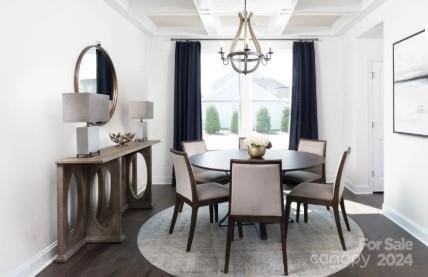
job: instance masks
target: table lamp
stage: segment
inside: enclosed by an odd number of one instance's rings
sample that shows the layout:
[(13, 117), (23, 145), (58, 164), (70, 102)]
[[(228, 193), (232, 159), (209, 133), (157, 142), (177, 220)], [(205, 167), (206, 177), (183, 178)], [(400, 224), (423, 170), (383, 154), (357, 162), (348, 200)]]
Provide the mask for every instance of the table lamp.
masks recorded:
[(146, 119), (153, 119), (153, 102), (145, 101), (134, 101), (129, 103), (129, 118), (139, 119), (140, 120), (137, 124), (136, 136), (135, 136), (137, 141), (142, 141), (147, 140), (147, 122), (143, 121)]
[(99, 126), (95, 126), (96, 123), (107, 122), (109, 119), (109, 96), (107, 95), (92, 93), (63, 93), (63, 122), (83, 122), (88, 123), (86, 127), (76, 127), (77, 149), (77, 157), (90, 157), (99, 154)]

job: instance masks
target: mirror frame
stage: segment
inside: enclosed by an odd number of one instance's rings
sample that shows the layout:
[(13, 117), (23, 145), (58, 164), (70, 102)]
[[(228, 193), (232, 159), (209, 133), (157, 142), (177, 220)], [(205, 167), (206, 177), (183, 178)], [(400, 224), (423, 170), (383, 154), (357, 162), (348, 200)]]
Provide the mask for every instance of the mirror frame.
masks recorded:
[(108, 121), (101, 123), (93, 124), (99, 126), (104, 125), (110, 121), (113, 116), (117, 106), (118, 94), (118, 88), (116, 71), (113, 63), (110, 56), (104, 48), (99, 43), (94, 45), (90, 45), (84, 48), (79, 55), (75, 65), (74, 76), (74, 92), (79, 94), (79, 74), (81, 65), (83, 58), (88, 51), (94, 48), (102, 52), (107, 58), (107, 60), (111, 68), (112, 75), (113, 89), (112, 103), (110, 109), (110, 117)]

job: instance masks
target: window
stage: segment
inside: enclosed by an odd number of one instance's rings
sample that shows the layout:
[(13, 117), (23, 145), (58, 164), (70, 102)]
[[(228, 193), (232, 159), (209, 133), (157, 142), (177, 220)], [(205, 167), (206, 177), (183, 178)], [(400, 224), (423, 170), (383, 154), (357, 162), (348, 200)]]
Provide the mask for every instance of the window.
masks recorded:
[(272, 143), (274, 148), (288, 148), (289, 134), (288, 136), (291, 98), (291, 74), (292, 64), (291, 47), (287, 46), (276, 50), (268, 66), (261, 65), (254, 73), (246, 75), (236, 73), (230, 65), (224, 66), (219, 58), (216, 48), (212, 45), (208, 47), (203, 45), (201, 57), (202, 104), (203, 136), (209, 150), (238, 148), (238, 137), (247, 137), (253, 134), (257, 134), (268, 137)]

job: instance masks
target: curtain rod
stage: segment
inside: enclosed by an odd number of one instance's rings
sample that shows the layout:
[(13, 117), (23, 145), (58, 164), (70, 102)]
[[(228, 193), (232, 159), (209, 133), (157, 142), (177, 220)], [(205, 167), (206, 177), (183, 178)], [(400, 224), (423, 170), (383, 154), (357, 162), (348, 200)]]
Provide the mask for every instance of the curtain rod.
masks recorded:
[[(259, 41), (319, 41), (319, 38), (260, 38)], [(233, 38), (172, 38), (169, 40), (174, 41), (216, 41), (233, 40)]]

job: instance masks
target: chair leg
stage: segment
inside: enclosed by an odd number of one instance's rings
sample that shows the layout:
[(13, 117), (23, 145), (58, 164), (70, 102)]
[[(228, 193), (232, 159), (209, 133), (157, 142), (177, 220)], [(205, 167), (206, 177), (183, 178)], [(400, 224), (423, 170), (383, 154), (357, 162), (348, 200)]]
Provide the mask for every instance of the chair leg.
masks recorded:
[(224, 273), (228, 273), (229, 262), (230, 256), (231, 243), (233, 239), (234, 227), (235, 223), (229, 216), (228, 225), (227, 236), (226, 247), (225, 260)]
[(287, 259), (286, 242), (285, 225), (286, 224), (288, 224), (288, 220), (289, 221), (287, 217), (285, 220), (287, 223), (282, 222), (280, 223), (281, 235), (282, 249), (283, 261), (284, 271), (284, 275), (288, 275), (288, 268)]
[(214, 212), (215, 222), (218, 222), (218, 204), (214, 204)]
[(262, 240), (266, 240), (268, 239), (267, 232), (266, 223), (259, 223), (260, 233), (260, 239)]
[(182, 201), (179, 207), (179, 212), (181, 213), (183, 209), (184, 203), (184, 201)]
[(191, 248), (192, 243), (195, 230), (197, 218), (197, 214), (198, 210), (199, 207), (195, 206), (192, 206), (192, 210), (191, 223), (189, 234), (186, 251), (189, 252)]
[(303, 204), (304, 208), (304, 222), (307, 223), (308, 221), (308, 204), (306, 203)]
[(340, 221), (339, 212), (338, 206), (334, 206), (336, 207), (333, 207), (335, 219), (336, 224), (338, 232), (339, 237), (342, 247), (343, 250), (346, 251), (346, 247), (344, 239), (342, 230)]
[(242, 240), (243, 236), (242, 223), (243, 222), (239, 222), (237, 223), (238, 225), (238, 230), (239, 238), (241, 238)]
[(352, 231), (351, 230), (349, 223), (348, 218), (345, 208), (344, 198), (343, 200), (343, 197), (340, 203), (340, 205), (342, 212), (342, 213), (345, 223), (346, 227), (348, 231)]
[(295, 203), (297, 204), (296, 215), (296, 223), (299, 223), (300, 213), (300, 207), (301, 203), (299, 202)]
[(285, 214), (285, 226), (284, 230), (285, 240), (287, 239), (288, 228), (289, 222), (290, 213), (291, 205), (291, 199), (290, 201), (287, 197), (286, 201)]
[(213, 223), (213, 205), (209, 205), (209, 215), (210, 223)]
[(169, 232), (169, 234), (172, 234), (174, 229), (178, 213), (180, 205), (181, 205), (182, 201), (176, 196), (175, 206), (174, 209), (173, 216), (170, 227)]

